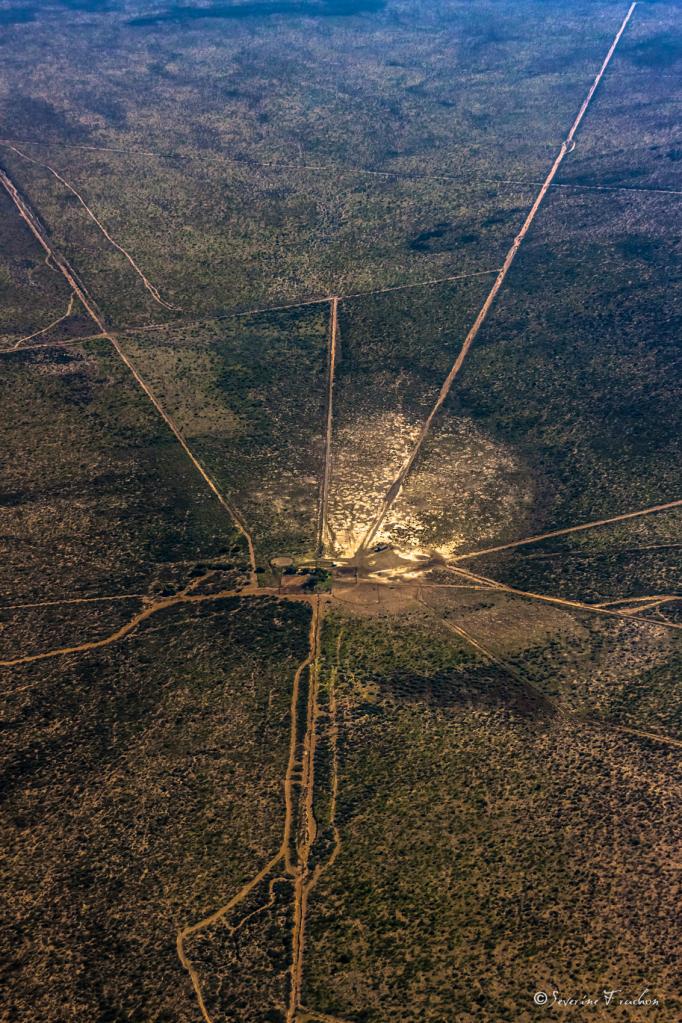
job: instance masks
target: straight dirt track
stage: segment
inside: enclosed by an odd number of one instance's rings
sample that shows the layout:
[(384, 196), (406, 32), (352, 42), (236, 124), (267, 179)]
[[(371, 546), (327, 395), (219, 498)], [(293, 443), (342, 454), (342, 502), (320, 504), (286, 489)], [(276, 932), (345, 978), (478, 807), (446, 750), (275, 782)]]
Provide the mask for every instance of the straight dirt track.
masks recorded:
[(628, 10), (602, 64), (554, 161), (519, 232), (514, 239), (495, 281), (463, 343), (459, 353), (420, 432), (418, 439), (388, 491), (357, 552), (362, 552), (371, 544), (390, 509), (399, 495), (429, 432), (433, 421), (446, 399), (471, 347), (488, 315), (498, 293), (502, 287), (515, 258), (565, 157), (573, 148), (575, 135), (637, 5), (634, 1)]
[(328, 536), (327, 512), (332, 460), (333, 402), (336, 360), (336, 349), (338, 326), (338, 297), (333, 297), (330, 301), (329, 348), (327, 374), (326, 419), (324, 461), (319, 503), (317, 550), (318, 557), (323, 554)]
[(107, 339), (178, 441), (185, 453), (244, 537), (248, 548), (252, 574), (252, 583), (257, 584), (255, 551), (252, 539), (238, 511), (221, 491), (191, 450), (179, 429), (170, 416), (163, 408), (156, 397), (122, 349), (115, 335), (106, 327), (103, 316), (67, 261), (50, 243), (46, 232), (39, 220), (5, 171), (0, 168), (0, 184), (5, 188), (21, 216), (42, 248), (52, 260), (99, 329), (102, 336)]
[[(294, 921), (292, 931), (292, 957), (290, 965), (290, 994), (287, 1022), (294, 1023), (300, 1002), (306, 899), (310, 854), (315, 835), (313, 800), (314, 794), (314, 761), (317, 714), (317, 676), (319, 665), (321, 620), (324, 609), (322, 598), (318, 596), (311, 598), (312, 609), (308, 653), (295, 672), (292, 688), (289, 755), (284, 781), (284, 825), (280, 848), (270, 860), (225, 904), (201, 920), (180, 930), (175, 938), (178, 958), (190, 977), (204, 1023), (214, 1023), (207, 1007), (199, 974), (194, 968), (186, 949), (186, 943), (193, 935), (220, 922), (281, 864), (283, 871), (283, 880), (289, 880), (293, 886)], [(300, 727), (298, 708), (301, 680), (306, 669), (310, 673), (305, 723)], [(299, 785), (298, 821), (293, 789)], [(302, 739), (302, 755), (297, 753)], [(296, 840), (297, 833), (302, 834), (302, 839)]]
[(682, 505), (682, 498), (673, 501), (603, 519), (593, 521), (555, 530), (495, 546), (476, 550), (451, 557), (447, 563), (451, 564), (513, 549), (522, 546), (538, 543), (548, 539), (619, 523), (632, 519), (674, 509)]

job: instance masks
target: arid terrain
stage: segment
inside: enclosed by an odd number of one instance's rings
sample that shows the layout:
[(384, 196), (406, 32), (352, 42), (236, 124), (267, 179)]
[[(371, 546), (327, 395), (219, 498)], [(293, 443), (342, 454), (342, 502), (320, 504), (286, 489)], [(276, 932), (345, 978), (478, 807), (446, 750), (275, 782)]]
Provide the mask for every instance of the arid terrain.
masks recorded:
[(522, 1023), (555, 1020), (678, 1023), (682, 1016), (679, 952), (682, 714), (680, 279), (682, 262), (682, 7), (679, 0), (520, 0), (247, 0), (186, 5), (156, 0), (0, 0), (0, 680), (3, 710), (2, 1023)]

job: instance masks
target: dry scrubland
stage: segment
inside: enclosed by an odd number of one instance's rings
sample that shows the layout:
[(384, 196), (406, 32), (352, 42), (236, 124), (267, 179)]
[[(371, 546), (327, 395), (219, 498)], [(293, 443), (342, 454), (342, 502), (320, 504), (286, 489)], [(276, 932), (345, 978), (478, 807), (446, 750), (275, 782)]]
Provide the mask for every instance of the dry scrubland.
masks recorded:
[(306, 650), (308, 609), (265, 599), (209, 602), (197, 609), (176, 609), (151, 619), (128, 642), (88, 654), (29, 665), (4, 674), (4, 721), (9, 737), (3, 756), (6, 798), (4, 821), (8, 842), (3, 884), (12, 918), (2, 955), (13, 976), (6, 1018), (194, 1021), (197, 1012), (191, 988), (178, 964), (175, 945), (176, 931), (213, 911), (249, 878), (254, 862), (265, 862), (279, 845), (283, 812), (280, 784), (287, 758), (291, 679)]
[[(461, 592), (450, 585), (422, 591), (420, 598), (442, 621), (461, 629), (488, 654), (488, 658), (550, 700), (557, 713), (614, 726), (622, 725), (681, 739), (682, 717), (676, 680), (680, 669), (680, 633), (667, 627), (666, 620), (643, 614), (643, 620), (543, 604), (513, 594), (491, 591)], [(637, 605), (615, 605), (622, 612), (634, 611)]]
[[(578, 195), (555, 192), (548, 198), (510, 272), (508, 284), (483, 327), (440, 416), (423, 447), (414, 472), (383, 529), (386, 539), (445, 551), (454, 538), (459, 549), (476, 548), (657, 504), (677, 497), (680, 421), (675, 349), (680, 317), (674, 306), (674, 285), (679, 273), (679, 208), (664, 196)], [(457, 460), (479, 435), (482, 450), (476, 459), (462, 458), (464, 479), (474, 464), (478, 483), (463, 484), (464, 501), (452, 501), (451, 485), (458, 477)], [(482, 492), (487, 477), (499, 472), (505, 520), (490, 523)], [(475, 526), (471, 527), (470, 495), (476, 495)]]
[(90, 325), (76, 301), (72, 303), (69, 288), (61, 275), (46, 262), (46, 256), (26, 227), (17, 222), (15, 208), (3, 189), (0, 199), (0, 351), (13, 348), (28, 342), (23, 339), (41, 340), (49, 331), (49, 339), (66, 338), (90, 331)]
[(160, 592), (168, 584), (188, 582), (196, 564), (210, 558), (238, 567), (246, 564), (246, 555), (238, 533), (165, 426), (106, 342), (91, 342), (84, 346), (15, 353), (2, 359), (3, 501), (0, 511), (8, 541), (1, 571), (4, 603), (23, 603), (110, 594)]
[[(0, 148), (4, 164), (38, 204), (64, 252), (79, 269), (110, 321), (121, 326), (274, 305), (414, 283), (450, 275), (498, 268), (510, 229), (528, 204), (528, 189), (434, 178), (370, 175), (342, 168), (270, 168), (229, 160), (223, 152), (171, 158), (123, 153), (91, 153), (53, 147), (22, 145), (18, 150)], [(78, 199), (44, 165), (52, 166), (79, 194), (121, 246), (130, 252), (169, 308), (155, 301), (127, 259), (108, 242)], [(128, 182), (121, 194), (120, 180)]]
[(327, 304), (294, 310), (214, 321), (144, 333), (131, 333), (122, 338), (123, 347), (134, 360), (199, 457), (248, 522), (261, 560), (278, 555), (314, 556), (316, 544), (317, 507), (324, 450), (325, 379), (329, 329)]
[[(673, 1020), (681, 1007), (673, 957), (675, 916), (670, 895), (675, 885), (675, 809), (680, 797), (679, 759), (673, 751), (559, 716), (539, 701), (514, 699), (517, 682), (492, 664), (474, 660), (458, 640), (425, 635), (423, 620), (381, 621), (339, 617), (329, 621), (328, 662), (336, 666), (336, 637), (341, 633), (340, 656), (334, 676), (340, 718), (337, 820), (343, 841), (334, 867), (321, 878), (311, 902), (304, 1002), (337, 1017), (369, 1023), (398, 1020), (523, 1021), (538, 1018), (531, 999), (537, 989), (589, 992), (617, 970), (638, 992), (646, 986), (665, 993), (664, 1019)], [(642, 1010), (597, 1011), (596, 1018), (636, 1019)]]
[[(532, 1005), (537, 989), (582, 996), (614, 985), (635, 996), (646, 987), (662, 1002), (657, 1011), (597, 1008), (591, 1019), (677, 1023), (682, 1009), (674, 967), (680, 749), (678, 508), (568, 533), (562, 530), (680, 499), (676, 288), (680, 261), (680, 4), (640, 2), (509, 273), (403, 484), (395, 482), (628, 8), (620, 2), (350, 0), (196, 8), (117, 2), (8, 0), (0, 10), (0, 164), (36, 217), (44, 244), (71, 265), (81, 302), (2, 190), (0, 197), (0, 652), (4, 734), (3, 880), (10, 924), (2, 940), (9, 995), (0, 1018), (15, 1023), (526, 1023), (559, 1015)], [(369, 551), (329, 571), (357, 550), (387, 499)], [(304, 576), (269, 571), (275, 555), (292, 557)], [(220, 502), (178, 441), (184, 441), (227, 500)], [(80, 340), (101, 331), (82, 303), (88, 302), (114, 337)]]
[[(489, 576), (504, 583), (526, 591), (551, 593), (557, 597), (599, 603), (626, 601), (634, 607), (642, 606), (648, 598), (665, 598), (676, 594), (679, 587), (677, 561), (682, 511), (673, 509), (657, 514), (552, 538), (504, 551), (463, 559), (455, 563), (466, 570)], [(659, 605), (657, 614), (673, 614), (674, 604)]]
[[(395, 8), (397, 18), (338, 19), (334, 59), (330, 63), (329, 20), (267, 22), (256, 43), (250, 22), (232, 19), (225, 30), (200, 20), (183, 32), (171, 24), (133, 25), (111, 13), (89, 21), (86, 38), (65, 37), (63, 54), (40, 35), (22, 42), (21, 58), (9, 51), (4, 79), (12, 85), (29, 61), (34, 75), (31, 93), (7, 96), (3, 132), (16, 139), (23, 156), (3, 146), (2, 159), (40, 207), (58, 241), (96, 293), (106, 314), (118, 324), (252, 306), (362, 290), (446, 275), (452, 270), (484, 269), (471, 238), (482, 233), (489, 218), (502, 218), (524, 183), (542, 179), (594, 72), (596, 56), (608, 48), (619, 5), (531, 5), (532, 31), (521, 11), (500, 13), (497, 4), (448, 5), (437, 14), (427, 5)], [(48, 163), (78, 191), (174, 309), (164, 311), (150, 296), (123, 255), (109, 246), (74, 195), (45, 168)], [(444, 242), (415, 250), (409, 245), (445, 225)], [(88, 68), (91, 47), (98, 46), (97, 70)], [(57, 41), (66, 27), (53, 20)], [(511, 226), (499, 238), (502, 255)]]

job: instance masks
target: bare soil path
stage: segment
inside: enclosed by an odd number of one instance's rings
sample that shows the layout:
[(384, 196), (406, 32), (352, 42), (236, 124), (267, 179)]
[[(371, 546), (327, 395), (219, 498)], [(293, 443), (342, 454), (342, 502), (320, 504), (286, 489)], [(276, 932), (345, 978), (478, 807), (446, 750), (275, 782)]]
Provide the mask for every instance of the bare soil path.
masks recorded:
[[(260, 589), (256, 594), (248, 590), (225, 590), (210, 594), (198, 594), (191, 592), (191, 584), (186, 589), (174, 595), (150, 601), (126, 623), (108, 635), (97, 640), (87, 641), (6, 660), (0, 660), (0, 667), (10, 668), (65, 655), (84, 653), (111, 645), (131, 634), (143, 622), (157, 613), (183, 603), (200, 603), (223, 600), (236, 597), (240, 598), (251, 595), (280, 597), (275, 590)], [(117, 598), (87, 598), (80, 600), (72, 600), (67, 603), (91, 603), (97, 600), (122, 599), (132, 599), (128, 596)], [(33, 605), (22, 605), (26, 607), (52, 606), (52, 602), (44, 602)]]
[(346, 1021), (334, 1016), (321, 1012), (312, 1010), (301, 1006), (296, 1016), (297, 1023), (348, 1023)]
[(41, 336), (57, 326), (72, 315), (73, 309), (76, 299), (76, 295), (72, 293), (69, 299), (66, 311), (60, 316), (44, 327), (27, 336), (19, 338), (15, 342), (7, 351), (17, 351), (24, 343), (32, 340), (37, 337)]
[(94, 340), (106, 339), (106, 335), (100, 333), (95, 335), (90, 335), (83, 337), (76, 337), (55, 341), (45, 341), (44, 343), (28, 344), (0, 349), (0, 357), (7, 356), (14, 354), (18, 351), (32, 351), (68, 348), (77, 344)]
[(133, 155), (141, 155), (162, 157), (170, 154), (165, 154), (141, 149), (103, 146), (91, 146), (72, 144), (55, 141), (18, 139), (12, 138), (1, 138), (0, 143), (10, 145), (24, 145), (39, 146), (45, 148), (52, 148), (52, 147), (84, 151), (99, 152), (108, 152)]
[(507, 543), (480, 549), (454, 556), (449, 559), (449, 564), (479, 557), (499, 552), (561, 536), (605, 526), (673, 509), (682, 506), (682, 498), (673, 501), (603, 519), (597, 520), (547, 532)]
[(156, 303), (170, 310), (176, 308), (160, 297), (158, 290), (145, 275), (132, 255), (121, 245), (115, 240), (102, 222), (87, 203), (79, 191), (73, 186), (53, 167), (28, 155), (11, 143), (1, 142), (8, 148), (27, 161), (45, 169), (69, 191), (78, 201), (87, 214), (111, 245), (124, 256)]
[[(321, 622), (323, 611), (322, 597), (311, 597), (312, 607), (308, 653), (296, 670), (292, 684), (289, 755), (284, 780), (284, 821), (281, 845), (276, 853), (230, 900), (208, 916), (178, 932), (176, 941), (178, 957), (190, 976), (204, 1023), (213, 1023), (205, 1002), (200, 978), (187, 955), (185, 944), (191, 936), (221, 921), (281, 864), (286, 877), (280, 878), (294, 883), (294, 921), (292, 935), (292, 949), (289, 1020), (295, 1020), (299, 1003), (306, 893), (304, 887), (308, 877), (308, 863), (316, 829), (313, 806), (314, 784), (314, 762), (317, 717), (319, 713), (317, 698)], [(301, 680), (306, 669), (310, 671), (306, 717), (302, 737), (298, 715)], [(297, 813), (294, 797), (295, 786), (301, 786)], [(246, 921), (245, 917), (232, 929), (237, 930)], [(303, 746), (302, 755), (298, 753), (301, 737)], [(271, 881), (269, 899), (273, 898)]]
[(244, 537), (247, 544), (252, 573), (252, 584), (257, 585), (255, 550), (252, 538), (241, 515), (220, 489), (194, 454), (176, 424), (160, 403), (122, 348), (116, 336), (106, 327), (103, 316), (67, 261), (48, 240), (49, 234), (5, 171), (0, 168), (0, 184), (5, 188), (21, 216), (46, 254), (63, 275), (102, 335), (107, 339), (178, 441), (187, 456)]
[(651, 619), (634, 614), (616, 610), (598, 605), (526, 591), (509, 586), (496, 580), (460, 569), (450, 565), (445, 566), (452, 572), (472, 581), (486, 585), (491, 589), (547, 603), (597, 614), (608, 615), (639, 622), (645, 622), (655, 625), (675, 629), (682, 629), (682, 624), (668, 622), (658, 619)]
[(68, 605), (75, 605), (95, 603), (104, 603), (112, 601), (144, 600), (147, 594), (141, 593), (129, 593), (127, 594), (119, 594), (84, 597), (66, 597), (57, 599), (7, 605), (0, 605), (0, 611), (5, 611), (25, 609), (34, 609), (46, 607), (56, 607)]
[(456, 359), (442, 386), (436, 401), (423, 426), (416, 442), (388, 491), (357, 552), (364, 550), (370, 545), (390, 509), (399, 495), (429, 432), (433, 421), (445, 401), (473, 343), (487, 317), (498, 293), (502, 287), (515, 258), (564, 159), (574, 146), (574, 137), (609, 64), (636, 6), (635, 1), (630, 7), (620, 26), (567, 135), (528, 213), (507, 254), (493, 285), (463, 343)]
[[(237, 309), (227, 312), (209, 312), (190, 319), (179, 318), (168, 321), (155, 322), (141, 325), (126, 325), (116, 328), (116, 335), (151, 332), (172, 328), (184, 328), (196, 326), (215, 321), (243, 318), (331, 303), (334, 298), (340, 301), (383, 294), (391, 292), (432, 287), (439, 284), (454, 282), (499, 273), (496, 268), (401, 284), (372, 290), (303, 299), (283, 304), (264, 306), (246, 309)], [(85, 337), (80, 340), (90, 340), (92, 337)]]
[(332, 462), (333, 406), (335, 376), (337, 335), (338, 331), (338, 297), (334, 296), (330, 301), (330, 318), (327, 375), (326, 418), (324, 460), (319, 502), (317, 541), (317, 556), (321, 558), (326, 547), (334, 541), (329, 532), (328, 518), (327, 514)]

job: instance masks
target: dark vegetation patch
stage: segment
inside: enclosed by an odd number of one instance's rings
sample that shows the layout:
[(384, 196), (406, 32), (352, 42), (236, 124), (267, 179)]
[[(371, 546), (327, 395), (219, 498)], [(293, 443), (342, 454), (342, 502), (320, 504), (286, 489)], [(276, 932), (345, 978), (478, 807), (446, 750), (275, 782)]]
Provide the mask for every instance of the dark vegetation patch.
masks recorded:
[[(678, 367), (674, 351), (681, 319), (671, 300), (671, 278), (680, 242), (672, 210), (663, 231), (658, 199), (556, 193), (551, 196), (511, 271), (508, 285), (488, 318), (447, 402), (457, 415), (470, 415), (491, 435), (514, 445), (533, 470), (544, 504), (536, 507), (536, 527), (558, 528), (668, 501), (679, 495), (679, 434)], [(639, 206), (638, 230), (628, 228), (633, 202)]]
[(628, 47), (627, 54), (628, 59), (640, 66), (663, 69), (670, 69), (682, 60), (682, 36), (667, 32), (650, 37)]
[(86, 141), (90, 136), (90, 129), (78, 121), (70, 114), (44, 98), (20, 92), (3, 101), (0, 107), (4, 135), (25, 138), (27, 134), (37, 138), (46, 137), (75, 143)]
[(99, 90), (95, 91), (91, 89), (82, 93), (76, 97), (79, 105), (102, 118), (108, 126), (121, 130), (126, 128), (128, 123), (128, 110), (124, 97), (118, 98), (113, 90)]
[(0, 8), (0, 25), (6, 25), (23, 24), (31, 22), (35, 19), (38, 8), (19, 6), (12, 6)]
[(433, 228), (422, 231), (414, 238), (407, 243), (410, 250), (420, 252), (447, 252), (456, 250), (459, 246), (470, 244), (479, 240), (480, 236), (474, 231), (462, 231), (457, 225), (444, 221), (436, 224)]
[(325, 380), (329, 308), (323, 305), (204, 323), (193, 328), (178, 328), (163, 335), (129, 335), (123, 342), (208, 469), (244, 515), (255, 541), (259, 564), (266, 564), (272, 555), (304, 555), (314, 549), (323, 444)]
[(29, 1), (25, 3), (11, 4), (6, 7), (0, 8), (0, 24), (9, 25), (30, 23), (38, 20), (41, 15), (48, 15), (57, 13), (64, 8), (75, 12), (90, 13), (104, 13), (120, 9), (121, 5), (115, 0), (50, 0), (46, 3), (38, 3)]
[(269, 17), (277, 15), (312, 17), (344, 17), (366, 13), (376, 13), (384, 8), (386, 0), (319, 0), (319, 2), (307, 2), (307, 0), (264, 0), (260, 3), (219, 4), (209, 7), (194, 7), (178, 4), (156, 14), (144, 15), (129, 20), (128, 24), (135, 26), (147, 26), (169, 22), (183, 24), (191, 21), (244, 19)]
[[(503, 711), (525, 718), (549, 718), (555, 712), (542, 694), (482, 659), (462, 640), (446, 631), (446, 627), (418, 613), (395, 620), (366, 619), (345, 623), (339, 618), (340, 627), (354, 639), (345, 641), (341, 677), (349, 681), (360, 677), (370, 698), (358, 703), (358, 713), (383, 715), (398, 703), (420, 703), (435, 708), (477, 707)], [(330, 629), (337, 624), (331, 619)]]

